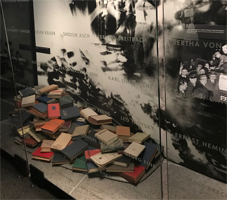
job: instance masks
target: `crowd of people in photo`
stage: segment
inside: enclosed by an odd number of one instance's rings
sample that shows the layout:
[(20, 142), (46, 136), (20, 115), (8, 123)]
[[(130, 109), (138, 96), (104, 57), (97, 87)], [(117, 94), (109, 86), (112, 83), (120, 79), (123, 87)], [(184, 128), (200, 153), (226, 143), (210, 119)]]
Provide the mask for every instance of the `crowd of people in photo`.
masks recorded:
[[(225, 95), (227, 100), (227, 44), (223, 46), (221, 51), (215, 52), (210, 60), (196, 59), (191, 59), (190, 62), (184, 60), (181, 64), (179, 72), (178, 89), (179, 94), (184, 94), (182, 95), (203, 99), (208, 99), (219, 102), (221, 100), (219, 95)], [(224, 77), (220, 82), (220, 76)]]

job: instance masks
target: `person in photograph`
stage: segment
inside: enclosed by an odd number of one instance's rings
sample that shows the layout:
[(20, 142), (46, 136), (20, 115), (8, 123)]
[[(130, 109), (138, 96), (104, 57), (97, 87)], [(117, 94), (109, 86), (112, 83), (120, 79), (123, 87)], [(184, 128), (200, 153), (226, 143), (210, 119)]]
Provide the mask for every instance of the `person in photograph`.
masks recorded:
[(207, 68), (203, 67), (199, 70), (199, 75), (203, 74), (208, 75), (208, 71)]
[(201, 74), (200, 73), (200, 71), (203, 67), (203, 65), (201, 64), (197, 64), (196, 71), (197, 71), (197, 75)]
[(189, 76), (189, 80), (188, 85), (186, 90), (186, 94), (187, 94), (191, 95), (195, 88), (196, 88), (197, 80), (197, 74), (195, 70), (190, 72), (188, 78)]
[(145, 68), (149, 64), (151, 55), (150, 54), (152, 48), (155, 40), (155, 35), (154, 28), (155, 30), (154, 24), (156, 15), (155, 12), (155, 7), (150, 3), (146, 0), (138, 0), (135, 6), (136, 25), (135, 30), (135, 38), (142, 38), (142, 41), (138, 41), (134, 42), (134, 57), (136, 66), (141, 70)]
[(126, 12), (125, 26), (127, 35), (130, 36), (134, 36), (135, 32), (135, 28), (136, 24), (135, 19), (135, 4), (134, 0), (126, 0), (125, 2), (125, 6), (124, 8)]
[(217, 83), (217, 75), (215, 71), (211, 71), (209, 74), (209, 79), (208, 79), (206, 84), (205, 86), (211, 93), (212, 91), (212, 95), (213, 94), (215, 87)]
[(207, 81), (208, 79), (206, 75), (202, 74), (203, 75), (199, 75), (199, 80), (197, 85), (194, 91), (193, 92), (193, 96), (200, 99), (208, 99), (209, 97), (209, 93), (207, 88), (206, 87)]
[(185, 79), (181, 79), (179, 82), (178, 86), (178, 90), (180, 94), (186, 94), (187, 84), (187, 80)]

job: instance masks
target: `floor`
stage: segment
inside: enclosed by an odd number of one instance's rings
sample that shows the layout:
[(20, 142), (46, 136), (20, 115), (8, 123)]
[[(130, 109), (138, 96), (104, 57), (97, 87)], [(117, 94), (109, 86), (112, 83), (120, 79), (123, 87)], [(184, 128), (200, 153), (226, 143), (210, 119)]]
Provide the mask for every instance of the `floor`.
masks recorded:
[(1, 188), (0, 193), (1, 191), (1, 197), (0, 199), (59, 199), (54, 196), (44, 189), (42, 189), (32, 184), (30, 180), (30, 178), (21, 176), (15, 168), (13, 164), (12, 164), (7, 160), (5, 158), (1, 157)]
[[(123, 183), (106, 179), (101, 180), (97, 178), (89, 179), (86, 175), (79, 173), (74, 173), (70, 170), (60, 167), (52, 167), (50, 163), (41, 162), (31, 159), (31, 151), (33, 150), (28, 149), (28, 155), (29, 163), (36, 167), (44, 173), (46, 179), (74, 198), (83, 200), (88, 199), (100, 199), (98, 200), (115, 199), (117, 200), (122, 199), (162, 199), (162, 191), (163, 193), (163, 199), (205, 199), (218, 199), (216, 200), (227, 199), (227, 185), (188, 169), (164, 160), (162, 168), (158, 168), (144, 181), (137, 186), (132, 186), (131, 184)], [(1, 199), (57, 199), (45, 190), (37, 187), (38, 186), (32, 187), (32, 184), (28, 178), (20, 177), (19, 174), (12, 164), (2, 158), (1, 163)], [(9, 124), (5, 121), (0, 122), (1, 130), (1, 148), (5, 151), (12, 155), (16, 154), (25, 159), (25, 152), (14, 143), (13, 138), (16, 134), (11, 131)]]

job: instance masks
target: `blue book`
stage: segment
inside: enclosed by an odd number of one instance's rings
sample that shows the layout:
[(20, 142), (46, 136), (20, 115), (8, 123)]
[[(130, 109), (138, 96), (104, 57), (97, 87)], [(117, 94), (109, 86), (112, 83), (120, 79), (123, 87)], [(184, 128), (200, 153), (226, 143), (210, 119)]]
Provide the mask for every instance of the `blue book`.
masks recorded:
[(43, 113), (47, 112), (47, 104), (46, 104), (42, 102), (34, 105), (33, 106), (34, 108), (41, 113)]
[(35, 92), (32, 88), (28, 87), (29, 88), (26, 88), (22, 90), (19, 91), (19, 93), (22, 97), (26, 97), (32, 95), (36, 94), (35, 93)]
[(147, 146), (146, 147), (145, 149), (139, 157), (140, 159), (137, 160), (140, 160), (141, 159), (141, 163), (140, 161), (139, 165), (145, 167), (145, 169), (148, 169), (152, 161), (155, 157), (156, 154), (158, 150), (157, 145), (153, 143), (146, 142), (145, 141), (143, 145)]
[(60, 110), (61, 119), (64, 120), (69, 120), (74, 118), (78, 118), (80, 115), (79, 108), (78, 110), (77, 106), (72, 107), (66, 108)]
[(87, 163), (88, 173), (99, 172), (99, 170), (98, 166), (93, 163), (92, 161), (88, 161)]
[(42, 96), (36, 99), (40, 102), (42, 102), (47, 104), (50, 103), (56, 99), (49, 98), (45, 95), (43, 96)]

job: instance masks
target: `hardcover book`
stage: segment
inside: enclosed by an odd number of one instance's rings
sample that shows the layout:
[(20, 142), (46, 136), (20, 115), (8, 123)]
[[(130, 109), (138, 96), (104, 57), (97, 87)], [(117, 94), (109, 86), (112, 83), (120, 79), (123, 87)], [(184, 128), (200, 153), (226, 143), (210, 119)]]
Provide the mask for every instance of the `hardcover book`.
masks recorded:
[(130, 136), (131, 132), (130, 134), (130, 127), (120, 126), (116, 126), (116, 134), (119, 135), (126, 136)]
[(121, 155), (123, 156), (117, 159), (112, 163), (115, 165), (119, 165), (120, 166), (127, 167), (131, 161), (132, 159), (130, 157), (123, 155)]
[(47, 112), (43, 113), (43, 114), (38, 111), (34, 108), (33, 107), (29, 107), (27, 110), (28, 112), (36, 117), (44, 119), (48, 118), (47, 117)]
[(94, 136), (102, 142), (108, 145), (109, 144), (116, 140), (117, 140), (118, 136), (117, 138), (117, 135), (105, 129), (102, 130), (95, 134), (96, 135)]
[(88, 173), (93, 173), (101, 171), (100, 170), (98, 166), (96, 165), (94, 165), (96, 164), (91, 161), (88, 161), (87, 163)]
[(43, 140), (41, 147), (41, 152), (51, 152), (51, 146), (53, 145), (54, 141), (55, 140)]
[(46, 87), (45, 85), (36, 85), (38, 86), (34, 86), (34, 90), (36, 94), (39, 94), (39, 89)]
[(65, 120), (69, 120), (74, 118), (78, 118), (80, 115), (80, 113), (77, 107), (75, 105), (74, 107), (70, 107), (66, 108), (60, 110), (60, 113), (61, 119)]
[(145, 173), (145, 169), (144, 167), (139, 165), (140, 166), (135, 166), (134, 168), (134, 172), (125, 172), (119, 173), (119, 176), (123, 177), (123, 178), (132, 183), (137, 184), (142, 177), (143, 177)]
[(54, 153), (53, 152), (43, 153), (41, 152), (41, 148), (40, 146), (37, 150), (32, 153), (32, 159), (42, 160), (45, 161), (49, 161), (47, 162), (51, 161), (51, 160), (53, 157)]
[(52, 119), (49, 121), (41, 127), (41, 130), (44, 131), (48, 132), (49, 134), (53, 134), (64, 124), (64, 120), (58, 119)]
[(73, 103), (74, 101), (71, 96), (67, 95), (64, 96), (62, 96), (59, 100), (59, 104), (60, 102), (61, 109), (71, 107), (73, 107)]
[(41, 127), (48, 122), (44, 120), (38, 120), (36, 121), (31, 122), (31, 125), (32, 123), (35, 128), (35, 131), (41, 131)]
[(100, 144), (98, 140), (96, 139), (95, 135), (97, 132), (92, 130), (92, 131), (87, 134), (87, 135), (83, 140), (89, 144), (95, 147), (100, 148)]
[(35, 109), (42, 114), (46, 113), (47, 111), (47, 105), (41, 102), (42, 103), (40, 103), (33, 105), (34, 110)]
[(59, 88), (61, 89), (50, 91), (48, 94), (48, 98), (61, 98), (62, 94), (64, 90), (63, 88)]
[(83, 125), (85, 126), (80, 126), (76, 127), (72, 135), (72, 139), (74, 140), (80, 138), (84, 138), (87, 134), (89, 130), (89, 125)]
[(99, 149), (95, 149), (91, 150), (87, 150), (84, 152), (86, 160), (92, 160), (90, 159), (91, 157), (91, 156), (95, 155), (101, 152), (101, 150)]
[(30, 88), (26, 88), (24, 89), (19, 91), (19, 94), (23, 97), (25, 97), (30, 96), (35, 94), (35, 92), (32, 88), (28, 87)]
[(52, 145), (51, 147), (51, 151), (52, 150), (62, 151), (68, 144), (71, 140), (71, 134), (63, 133), (62, 132)]
[(45, 139), (47, 139), (47, 137), (41, 133), (38, 133), (34, 131), (34, 130), (30, 128), (30, 130), (28, 132), (29, 135), (39, 143), (43, 141)]
[(64, 154), (63, 154), (60, 152), (54, 152), (54, 155), (52, 161), (52, 166), (55, 166), (65, 164), (69, 164), (70, 162), (70, 160), (65, 157)]
[(73, 143), (62, 150), (62, 152), (68, 159), (72, 160), (74, 159), (79, 155), (85, 151), (88, 147), (88, 143), (85, 142), (81, 139), (79, 139), (73, 142)]
[(107, 144), (101, 143), (101, 152), (103, 153), (118, 152), (118, 150), (122, 150), (126, 149), (124, 147), (123, 141), (120, 139), (118, 139), (114, 141), (109, 144)]
[(30, 127), (28, 126), (24, 126), (24, 127), (17, 129), (17, 131), (21, 137), (24, 135), (28, 134), (30, 130)]
[(72, 121), (70, 120), (69, 120), (65, 121), (65, 122), (59, 130), (61, 132), (68, 132), (70, 127), (71, 127), (71, 125)]
[(52, 84), (52, 85), (47, 86), (43, 88), (39, 89), (39, 94), (41, 95), (45, 93), (49, 92), (53, 90), (57, 90), (58, 89), (58, 85), (56, 85)]
[(106, 129), (114, 133), (116, 133), (116, 127), (115, 126), (107, 125), (103, 125), (102, 124), (101, 129)]
[(32, 96), (29, 96), (22, 98), (21, 107), (28, 107), (34, 105), (35, 105), (35, 95), (30, 95)]
[(25, 139), (24, 138), (26, 146), (33, 148), (38, 145), (37, 141), (30, 137), (29, 137)]
[(113, 164), (110, 164), (110, 165), (106, 167), (106, 172), (134, 172), (134, 163), (131, 163), (126, 167)]
[(82, 117), (86, 119), (86, 120), (92, 124), (97, 125), (108, 124), (112, 123), (112, 118), (107, 116), (108, 115), (99, 115), (90, 108), (87, 108), (82, 110), (81, 109), (80, 113)]
[(129, 142), (133, 142), (142, 143), (150, 137), (150, 134), (138, 132), (137, 133), (130, 137), (129, 138)]
[(52, 104), (53, 103), (49, 104), (48, 105), (48, 118), (51, 119), (55, 119), (60, 118), (60, 105), (58, 103)]
[(145, 146), (135, 142), (132, 142), (124, 151), (124, 153), (125, 155), (130, 157), (133, 158), (137, 158), (142, 152), (146, 147)]
[(77, 171), (81, 171), (85, 172), (89, 171), (87, 169), (87, 165), (86, 160), (84, 155), (82, 155), (78, 157), (74, 163), (72, 167), (72, 170)]
[(45, 95), (44, 95), (39, 97), (36, 99), (40, 102), (42, 102), (46, 104), (51, 103), (56, 100), (52, 98), (49, 98)]
[(68, 130), (69, 133), (73, 134), (73, 133), (76, 128), (76, 127), (80, 126), (74, 123), (71, 123), (71, 125), (69, 129)]
[(98, 166), (101, 168), (117, 159), (118, 158), (122, 156), (122, 155), (117, 154), (119, 153), (107, 153), (105, 154), (99, 153), (95, 155), (90, 157), (93, 162)]
[(141, 161), (139, 165), (143, 166), (144, 167), (146, 168), (144, 169), (148, 169), (157, 152), (158, 151), (157, 147), (158, 146), (152, 143), (144, 142), (145, 147), (146, 147), (142, 154), (138, 157), (142, 158), (140, 159)]

